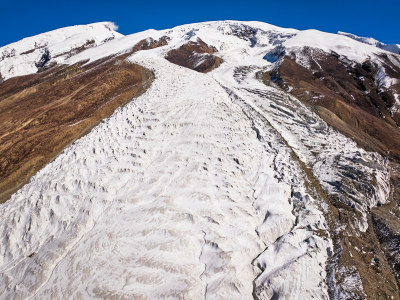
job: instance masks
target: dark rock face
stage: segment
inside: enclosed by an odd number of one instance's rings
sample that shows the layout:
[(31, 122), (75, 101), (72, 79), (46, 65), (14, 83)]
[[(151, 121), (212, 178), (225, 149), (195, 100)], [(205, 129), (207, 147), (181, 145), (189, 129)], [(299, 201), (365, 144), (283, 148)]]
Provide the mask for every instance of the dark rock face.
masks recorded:
[(189, 42), (176, 49), (170, 50), (165, 58), (169, 61), (176, 64), (199, 72), (206, 73), (218, 67), (222, 62), (220, 58), (212, 54), (218, 50), (214, 47), (206, 44), (201, 39), (197, 39), (197, 42)]
[(278, 61), (280, 59), (284, 57), (286, 53), (285, 48), (281, 46), (278, 46), (276, 47), (265, 55), (264, 58), (266, 60), (269, 62), (274, 63)]
[(5, 50), (1, 53), (0, 60), (0, 61), (8, 58), (13, 57), (17, 54), (16, 53), (15, 49), (13, 49), (10, 51)]
[(400, 282), (400, 254), (398, 250), (400, 247), (400, 234), (393, 229), (385, 220), (386, 216), (377, 216), (375, 213), (373, 216), (373, 222), (375, 230), (379, 238), (379, 242), (380, 242), (385, 253), (388, 261), (395, 272), (394, 272), (398, 285)]
[(257, 32), (257, 29), (254, 28), (249, 26), (243, 26), (237, 25), (235, 26), (231, 26), (232, 32), (231, 34), (237, 37), (246, 41), (249, 41), (251, 46), (253, 47), (257, 44), (257, 40), (256, 36)]
[(400, 208), (400, 164), (392, 162), (391, 165), (391, 183), (393, 192), (391, 201), (389, 203), (375, 207), (371, 211), (372, 221), (375, 231), (387, 260), (389, 264), (394, 271), (398, 286), (400, 286)]
[[(0, 204), (4, 201), (34, 174), (50, 161), (69, 144), (87, 132), (116, 109), (147, 89), (151, 83), (154, 75), (148, 70), (138, 65), (127, 63), (124, 59), (129, 54), (117, 57), (110, 57), (82, 66), (84, 62), (69, 66), (57, 66), (35, 74), (12, 78), (0, 83), (0, 118), (2, 122), (0, 129)], [(40, 67), (46, 66), (46, 56), (41, 61)]]
[(45, 48), (43, 53), (39, 61), (35, 63), (35, 64), (39, 71), (40, 70), (51, 60), (51, 56), (50, 53), (47, 48)]

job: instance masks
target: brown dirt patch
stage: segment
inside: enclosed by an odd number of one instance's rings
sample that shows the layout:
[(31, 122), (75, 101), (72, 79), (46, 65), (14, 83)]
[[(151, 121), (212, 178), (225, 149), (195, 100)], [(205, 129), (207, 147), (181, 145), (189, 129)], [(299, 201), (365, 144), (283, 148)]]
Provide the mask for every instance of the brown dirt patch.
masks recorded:
[(150, 38), (144, 39), (140, 41), (132, 48), (132, 52), (136, 52), (142, 50), (148, 50), (160, 47), (167, 45), (170, 38), (166, 36), (164, 36), (159, 39), (160, 40), (155, 40), (152, 38)]
[(221, 64), (222, 59), (212, 54), (218, 50), (214, 47), (208, 45), (198, 38), (196, 42), (191, 41), (187, 43), (176, 49), (170, 50), (165, 58), (169, 61), (175, 64), (194, 70), (199, 72), (206, 73), (216, 68)]

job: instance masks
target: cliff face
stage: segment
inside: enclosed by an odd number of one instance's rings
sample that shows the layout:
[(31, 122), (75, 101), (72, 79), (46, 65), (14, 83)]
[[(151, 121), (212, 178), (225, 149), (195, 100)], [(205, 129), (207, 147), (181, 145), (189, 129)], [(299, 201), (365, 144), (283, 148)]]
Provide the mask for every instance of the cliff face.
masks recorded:
[(4, 202), (0, 208), (0, 295), (5, 298), (42, 298), (48, 295), (76, 298), (100, 297), (133, 298), (194, 298), (267, 299), (300, 297), (304, 299), (399, 299), (400, 133), (400, 56), (347, 36), (330, 34), (313, 30), (299, 31), (257, 22), (223, 21), (186, 25), (163, 31), (150, 30), (124, 37), (115, 32), (108, 22), (43, 34), (2, 48), (0, 95), (0, 193)]

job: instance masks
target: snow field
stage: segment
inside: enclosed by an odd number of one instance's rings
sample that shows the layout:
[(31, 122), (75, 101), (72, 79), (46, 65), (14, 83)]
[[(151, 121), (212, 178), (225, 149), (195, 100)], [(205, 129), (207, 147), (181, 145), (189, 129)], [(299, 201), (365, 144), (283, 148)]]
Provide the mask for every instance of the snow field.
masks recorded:
[[(252, 205), (252, 182), (256, 176), (262, 151), (250, 122), (217, 84), (209, 77), (165, 62), (160, 59), (152, 59), (157, 78), (148, 93), (130, 103), (73, 145), (40, 172), (2, 208), (2, 227), (8, 233), (8, 240), (3, 240), (1, 251), (7, 259), (3, 262), (2, 281), (7, 288), (2, 294), (5, 299), (9, 296), (42, 298), (47, 297), (123, 297), (168, 298), (183, 294), (190, 298), (197, 298), (206, 294), (210, 298), (251, 298), (255, 269), (251, 263), (263, 247), (254, 229), (264, 220)], [(21, 247), (20, 238), (26, 236), (28, 222), (35, 233), (21, 244), (28, 248)], [(37, 201), (31, 201), (36, 190), (40, 190)], [(39, 215), (31, 220), (29, 215)]]
[(62, 63), (68, 58), (70, 50), (89, 45), (91, 47), (99, 45), (115, 38), (123, 37), (123, 35), (115, 31), (117, 29), (116, 25), (110, 22), (93, 23), (95, 24), (73, 26), (55, 30), (24, 39), (20, 41), (1, 47), (0, 48), (0, 74), (4, 80), (14, 77), (35, 73), (39, 70), (36, 65), (40, 60), (46, 49), (54, 62)]

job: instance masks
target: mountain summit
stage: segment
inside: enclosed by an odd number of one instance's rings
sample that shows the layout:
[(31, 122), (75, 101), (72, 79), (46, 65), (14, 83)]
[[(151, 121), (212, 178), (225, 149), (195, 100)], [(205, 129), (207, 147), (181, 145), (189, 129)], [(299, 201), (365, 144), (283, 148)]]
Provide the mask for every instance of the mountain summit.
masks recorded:
[(313, 30), (286, 29), (259, 22), (219, 21), (185, 25), (161, 31), (150, 30), (126, 36), (119, 34), (114, 24), (106, 22), (60, 29), (22, 40), (0, 48), (0, 142), (0, 240), (0, 299), (41, 298), (241, 299), (399, 299), (400, 229), (400, 55), (376, 43), (347, 34), (331, 34)]

